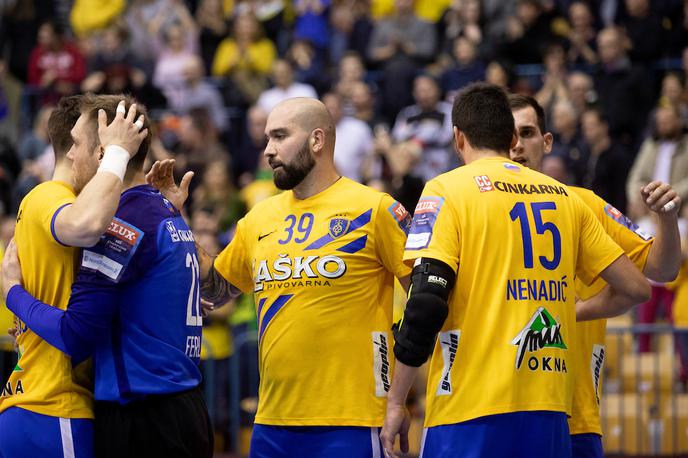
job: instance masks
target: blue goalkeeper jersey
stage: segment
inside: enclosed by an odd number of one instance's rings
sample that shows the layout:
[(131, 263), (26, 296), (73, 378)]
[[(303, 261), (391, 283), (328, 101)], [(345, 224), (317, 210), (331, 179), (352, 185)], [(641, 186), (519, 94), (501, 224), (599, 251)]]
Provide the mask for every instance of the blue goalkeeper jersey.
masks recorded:
[(132, 188), (123, 193), (115, 217), (106, 232), (95, 246), (83, 250), (81, 263), (66, 312), (49, 306), (28, 295), (21, 287), (14, 287), (8, 297), (8, 307), (30, 328), (49, 343), (71, 356), (73, 365), (90, 356), (94, 356), (96, 400), (115, 401), (123, 404), (153, 395), (175, 393), (193, 388), (201, 382), (201, 375), (198, 366), (200, 358), (202, 319), (200, 307), (199, 265), (193, 235), (178, 211), (155, 189), (147, 185)]

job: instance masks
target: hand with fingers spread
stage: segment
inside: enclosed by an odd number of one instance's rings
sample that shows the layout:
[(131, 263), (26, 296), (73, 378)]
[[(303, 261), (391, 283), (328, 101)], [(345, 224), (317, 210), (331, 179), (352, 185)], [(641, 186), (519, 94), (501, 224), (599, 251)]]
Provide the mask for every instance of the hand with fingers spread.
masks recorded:
[(660, 181), (654, 181), (641, 188), (641, 197), (647, 208), (661, 216), (665, 215), (677, 217), (681, 204), (681, 199), (671, 185)]
[(138, 152), (139, 147), (148, 134), (148, 129), (144, 129), (144, 115), (140, 115), (136, 120), (137, 110), (137, 106), (135, 103), (130, 106), (127, 113), (125, 109), (125, 102), (121, 101), (117, 108), (115, 117), (112, 122), (108, 125), (106, 112), (102, 109), (98, 110), (98, 133), (100, 140), (100, 144), (104, 147), (115, 145), (125, 149), (131, 158)]
[(179, 186), (175, 183), (173, 174), (175, 159), (166, 159), (161, 161), (156, 161), (146, 175), (146, 179), (149, 184), (159, 190), (167, 200), (169, 200), (177, 209), (182, 210), (189, 193), (189, 187), (191, 180), (194, 176), (194, 172), (186, 172), (182, 178)]
[(20, 264), (18, 256), (18, 251), (13, 238), (9, 244), (5, 252), (2, 263), (2, 281), (3, 299), (6, 300), (9, 290), (16, 285), (21, 285), (23, 279), (22, 277)]
[(409, 449), (408, 433), (410, 425), (410, 415), (408, 410), (405, 405), (397, 404), (398, 403), (388, 402), (384, 424), (380, 436), (381, 442), (387, 458), (400, 458), (400, 455), (394, 452), (394, 446), (396, 439), (398, 434), (400, 438), (400, 448), (403, 453), (407, 453)]

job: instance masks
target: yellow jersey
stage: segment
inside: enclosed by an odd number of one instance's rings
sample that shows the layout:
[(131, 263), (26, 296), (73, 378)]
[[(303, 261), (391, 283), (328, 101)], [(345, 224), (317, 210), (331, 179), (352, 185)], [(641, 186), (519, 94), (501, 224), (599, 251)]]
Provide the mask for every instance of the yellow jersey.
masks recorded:
[[(575, 372), (572, 411), (569, 421), (570, 434), (596, 433), (602, 435), (599, 409), (605, 352), (606, 320), (594, 320), (577, 323), (576, 342), (573, 352)], [(589, 190), (576, 187), (570, 187), (593, 212), (602, 225), (604, 229), (641, 271), (644, 267), (653, 239), (618, 210)], [(598, 293), (606, 284), (603, 279), (599, 278), (589, 285), (585, 285), (581, 280), (575, 280), (576, 296), (581, 299), (587, 299)]]
[[(6, 306), (4, 300), (0, 299), (0, 333), (13, 327), (14, 327), (14, 315)], [(14, 347), (12, 339), (9, 335), (4, 335), (0, 340), (0, 351), (14, 352)], [(4, 244), (0, 244), (0, 259), (4, 256), (5, 248)]]
[(402, 263), (403, 249), (410, 217), (403, 206), (387, 195), (342, 177), (327, 189), (302, 201), (288, 191), (260, 202), (238, 223), (234, 238), (215, 260), (215, 267), (222, 276), (245, 293), (254, 292), (258, 320), (260, 381), (258, 410), (254, 421), (259, 424), (294, 426), (382, 426), (393, 366), (392, 325), (394, 278), (407, 276), (411, 270)]
[[(66, 418), (93, 418), (90, 372), (90, 360), (80, 364), (77, 368), (73, 368), (70, 358), (61, 351), (50, 345), (17, 320), (19, 356), (18, 364), (5, 385), (0, 400), (0, 412), (14, 406), (45, 415)], [(63, 245), (54, 236), (54, 217), (58, 211), (75, 200), (75, 193), (67, 184), (56, 181), (49, 181), (36, 186), (21, 202), (18, 213), (15, 235), (25, 289), (37, 299), (64, 310), (67, 306), (76, 270), (77, 249)]]
[(403, 259), (410, 264), (420, 257), (439, 259), (456, 271), (457, 279), (449, 298), (449, 313), (436, 342), (429, 370), (425, 427), (453, 424), (483, 416), (520, 411), (546, 410), (570, 413), (572, 394), (572, 356), (569, 351), (575, 337), (575, 303), (574, 278), (577, 274), (589, 283), (623, 252), (606, 234), (592, 213), (571, 190), (555, 180), (502, 157), (482, 158), (439, 176), (427, 183), (416, 208)]

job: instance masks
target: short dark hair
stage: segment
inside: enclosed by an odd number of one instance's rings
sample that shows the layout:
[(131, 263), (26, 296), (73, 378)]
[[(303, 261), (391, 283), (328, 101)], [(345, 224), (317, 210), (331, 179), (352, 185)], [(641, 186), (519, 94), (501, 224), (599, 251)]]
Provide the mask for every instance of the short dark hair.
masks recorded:
[(80, 115), (81, 94), (72, 96), (63, 97), (51, 114), (48, 121), (48, 133), (54, 152), (56, 161), (62, 160), (73, 145), (73, 139), (71, 132)]
[(509, 101), (512, 111), (523, 109), (530, 107), (536, 112), (538, 127), (543, 135), (546, 131), (546, 123), (544, 110), (534, 97), (526, 95), (516, 94), (509, 94)]
[(139, 147), (138, 152), (131, 159), (128, 164), (127, 171), (137, 171), (143, 168), (144, 163), (151, 145), (153, 133), (150, 118), (147, 113), (145, 106), (139, 103), (132, 97), (128, 95), (96, 95), (89, 93), (82, 96), (80, 107), (81, 113), (87, 116), (87, 119), (92, 130), (93, 149), (97, 148), (99, 140), (98, 133), (98, 109), (105, 109), (108, 124), (112, 122), (116, 114), (116, 110), (120, 101), (125, 100), (125, 108), (128, 112), (129, 108), (133, 103), (137, 104), (137, 120), (140, 115), (144, 115), (144, 124), (142, 129), (148, 129), (148, 134)]
[(459, 92), (454, 101), (452, 111), (452, 124), (463, 132), (471, 146), (480, 149), (488, 149), (500, 152), (508, 152), (510, 148), (515, 129), (514, 119), (506, 92), (498, 86), (485, 83), (473, 83)]

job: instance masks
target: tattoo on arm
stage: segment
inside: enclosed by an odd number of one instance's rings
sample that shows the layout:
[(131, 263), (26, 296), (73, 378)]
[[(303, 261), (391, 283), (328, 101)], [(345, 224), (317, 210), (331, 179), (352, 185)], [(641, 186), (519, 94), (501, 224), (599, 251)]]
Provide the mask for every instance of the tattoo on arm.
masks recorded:
[(234, 287), (215, 270), (214, 266), (211, 266), (209, 273), (206, 279), (201, 282), (201, 297), (205, 300), (212, 303), (217, 306), (223, 305), (233, 298), (239, 295), (240, 291)]

